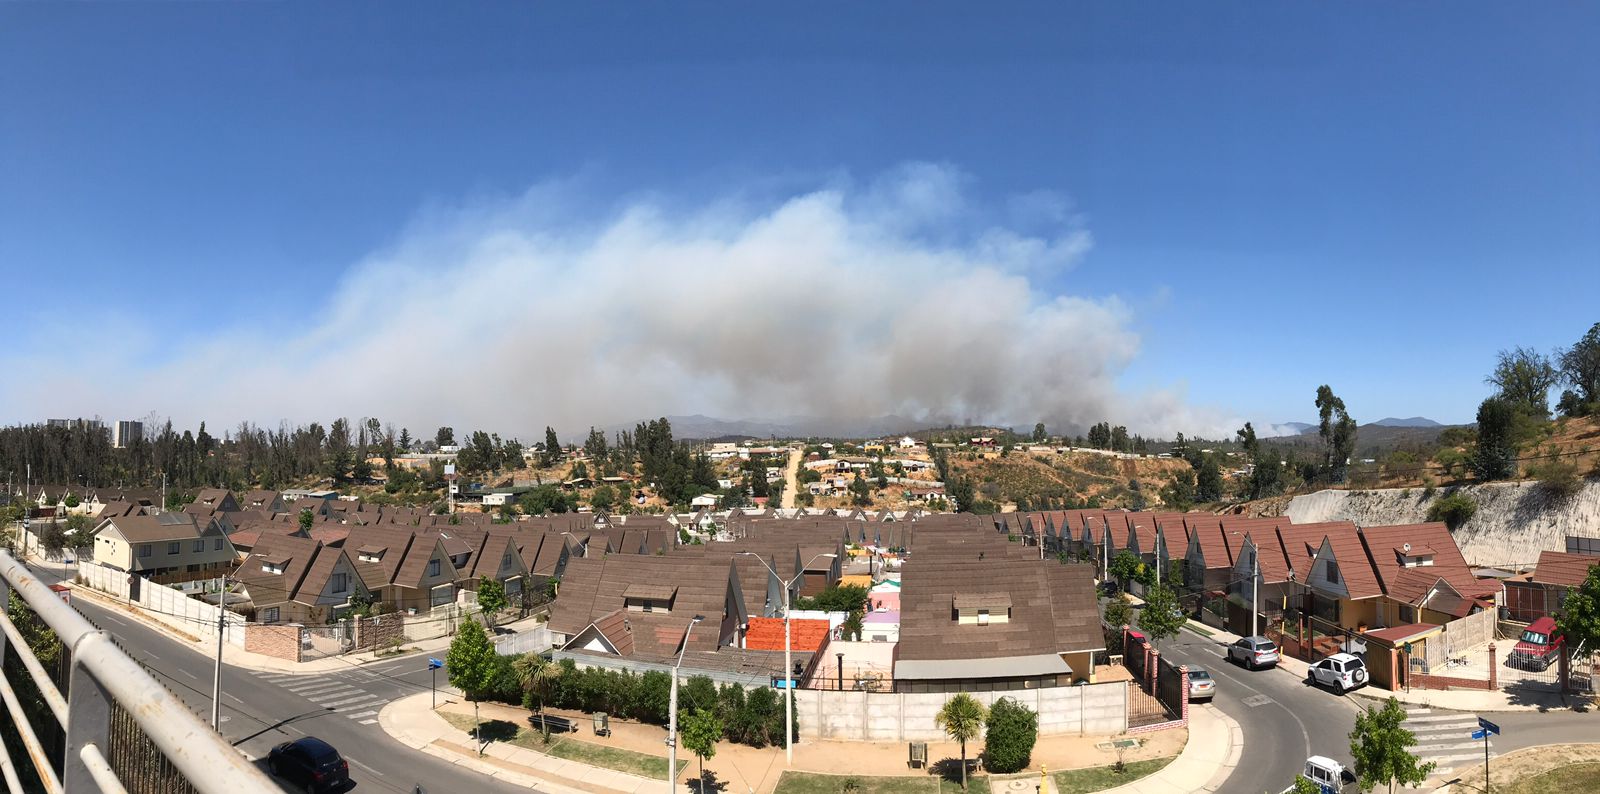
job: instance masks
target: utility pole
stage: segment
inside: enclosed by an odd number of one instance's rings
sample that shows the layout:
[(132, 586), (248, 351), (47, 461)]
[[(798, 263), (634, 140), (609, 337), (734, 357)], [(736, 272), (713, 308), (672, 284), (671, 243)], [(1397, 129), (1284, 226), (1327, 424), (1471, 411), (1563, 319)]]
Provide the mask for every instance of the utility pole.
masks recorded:
[(219, 593), (217, 632), (217, 650), (215, 662), (212, 695), (211, 726), (214, 731), (219, 730), (220, 716), (220, 681), (227, 612), (225, 605), (227, 590), (227, 578), (222, 577), (222, 587)]
[(687, 642), (694, 625), (705, 619), (700, 615), (694, 615), (685, 630), (678, 658), (672, 668), (669, 701), (669, 730), (666, 742), (669, 748), (668, 787), (669, 794), (676, 792), (677, 766), (676, 768), (677, 750), (678, 675), (687, 646)]
[(1251, 636), (1259, 636), (1258, 626), (1259, 614), (1259, 593), (1260, 585), (1259, 548), (1252, 548), (1252, 556), (1253, 570), (1251, 579), (1252, 597), (1251, 622)]

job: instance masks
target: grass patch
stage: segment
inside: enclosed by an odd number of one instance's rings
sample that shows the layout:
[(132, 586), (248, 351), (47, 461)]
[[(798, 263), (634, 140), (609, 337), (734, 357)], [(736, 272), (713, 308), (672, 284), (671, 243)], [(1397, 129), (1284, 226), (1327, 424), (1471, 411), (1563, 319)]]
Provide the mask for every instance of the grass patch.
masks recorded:
[(1111, 766), (1096, 767), (1058, 772), (1052, 775), (1059, 794), (1087, 794), (1117, 787), (1157, 772), (1173, 761), (1174, 756), (1127, 763), (1123, 772), (1119, 773)]
[[(665, 778), (668, 760), (633, 751), (594, 744), (554, 734), (548, 745), (538, 731), (503, 720), (484, 720), (482, 726), (482, 737), (487, 740), (511, 744), (567, 760), (650, 778)], [(446, 712), (435, 712), (453, 726), (470, 735), (475, 722), (471, 715)], [(689, 762), (680, 760), (678, 766), (680, 773)]]
[(1600, 763), (1579, 763), (1556, 768), (1517, 782), (1504, 790), (1505, 794), (1564, 794), (1568, 792), (1589, 792), (1600, 791)]
[(1185, 628), (1207, 637), (1215, 637), (1217, 633), (1210, 628), (1196, 621), (1192, 620), (1185, 624)]
[[(846, 792), (861, 794), (957, 794), (962, 791), (959, 780), (953, 782), (936, 776), (893, 776), (885, 777), (838, 775), (785, 771), (780, 778), (774, 794), (839, 794)], [(969, 780), (968, 794), (987, 794), (991, 791), (987, 776), (971, 776)]]

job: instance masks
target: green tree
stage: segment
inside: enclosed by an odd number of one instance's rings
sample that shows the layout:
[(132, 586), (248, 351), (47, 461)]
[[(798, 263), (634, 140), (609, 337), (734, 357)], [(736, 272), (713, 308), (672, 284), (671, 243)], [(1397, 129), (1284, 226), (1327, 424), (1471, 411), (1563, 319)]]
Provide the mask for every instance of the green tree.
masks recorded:
[(551, 689), (564, 672), (564, 668), (552, 660), (537, 653), (526, 653), (518, 658), (513, 664), (513, 670), (524, 693), (523, 706), (541, 712), (545, 704), (549, 699)]
[(1131, 606), (1123, 593), (1117, 593), (1107, 601), (1104, 609), (1103, 620), (1110, 630), (1107, 634), (1108, 641), (1117, 647), (1107, 649), (1109, 653), (1123, 653), (1121, 645), (1123, 638), (1120, 627), (1130, 625), (1133, 619)]
[(553, 465), (561, 459), (561, 447), (555, 431), (548, 425), (545, 432), (544, 449), (542, 461), (544, 466), (548, 467)]
[(1032, 441), (1036, 443), (1043, 443), (1048, 437), (1045, 424), (1042, 422), (1037, 422), (1033, 429), (1032, 436)]
[(1355, 770), (1360, 788), (1365, 792), (1386, 784), (1392, 794), (1396, 785), (1418, 785), (1425, 781), (1436, 765), (1431, 762), (1423, 763), (1408, 749), (1418, 744), (1414, 734), (1402, 726), (1407, 715), (1397, 700), (1391, 696), (1379, 709), (1364, 710), (1357, 715), (1355, 726), (1349, 736), (1351, 753), (1355, 760)]
[(616, 489), (609, 485), (601, 485), (590, 494), (589, 501), (592, 508), (603, 511), (608, 511), (614, 507), (618, 498)]
[(866, 479), (858, 475), (852, 481), (849, 487), (852, 497), (852, 503), (856, 506), (870, 506), (872, 502), (871, 490)]
[(481, 753), (481, 726), (478, 721), (478, 702), (490, 693), (495, 683), (497, 653), (482, 624), (468, 619), (461, 626), (449, 647), (446, 657), (446, 667), (449, 683), (460, 689), (474, 705), (475, 740)]
[(1570, 415), (1600, 402), (1600, 323), (1595, 323), (1578, 342), (1571, 347), (1558, 352), (1556, 358), (1559, 363), (1561, 381), (1571, 386), (1572, 390), (1562, 393), (1563, 410)]
[(1254, 461), (1259, 453), (1260, 445), (1256, 434), (1251, 423), (1246, 422), (1243, 428), (1236, 431), (1236, 436), (1243, 450), (1250, 460)]
[(987, 715), (987, 711), (982, 704), (965, 692), (956, 694), (947, 701), (936, 715), (936, 724), (953, 740), (959, 742), (961, 757), (961, 781), (963, 790), (967, 789), (967, 742), (980, 737)]
[(698, 780), (705, 782), (704, 761), (714, 756), (716, 752), (716, 743), (721, 739), (724, 732), (724, 723), (714, 711), (701, 708), (696, 708), (679, 717), (679, 738), (683, 746), (697, 757), (699, 764)]
[(1210, 454), (1204, 454), (1195, 475), (1195, 500), (1202, 503), (1215, 502), (1221, 499), (1223, 482), (1220, 468), (1215, 456)]
[(990, 709), (986, 723), (984, 756), (985, 766), (991, 772), (1008, 773), (1020, 771), (1028, 766), (1038, 735), (1038, 714), (1012, 698), (1006, 697), (998, 699)]
[(33, 523), (32, 529), (41, 548), (51, 557), (59, 556), (66, 544), (66, 534), (61, 523), (52, 520), (50, 521)]
[(1540, 419), (1545, 419), (1549, 417), (1548, 395), (1559, 379), (1559, 373), (1548, 358), (1533, 349), (1518, 347), (1511, 350), (1499, 350), (1495, 369), (1484, 381), (1497, 389), (1496, 396), (1509, 402), (1520, 410)]
[(1319, 434), (1324, 446), (1324, 458), (1320, 474), (1329, 482), (1336, 483), (1343, 482), (1347, 476), (1349, 461), (1355, 449), (1357, 430), (1357, 423), (1347, 412), (1344, 401), (1335, 395), (1327, 384), (1318, 387), (1315, 404), (1319, 411)]
[(1179, 511), (1186, 511), (1194, 506), (1196, 493), (1196, 481), (1194, 469), (1179, 469), (1173, 473), (1167, 484), (1161, 488), (1160, 495), (1164, 504), (1174, 510)]
[(435, 442), (438, 447), (455, 445), (454, 433), (453, 428), (446, 426), (442, 426), (436, 431)]
[(540, 515), (566, 513), (569, 509), (569, 503), (566, 496), (559, 487), (553, 484), (545, 484), (537, 487), (519, 498), (518, 504), (524, 513), (530, 515)]
[(1315, 783), (1302, 775), (1296, 775), (1293, 784), (1286, 790), (1285, 794), (1322, 794), (1320, 787)]
[(1125, 549), (1117, 552), (1108, 567), (1108, 571), (1125, 589), (1129, 581), (1135, 577), (1142, 565), (1139, 555), (1129, 550)]
[(477, 602), (486, 625), (492, 627), (494, 615), (508, 607), (508, 601), (503, 583), (496, 579), (486, 575), (480, 578), (477, 591)]
[(1481, 402), (1477, 414), (1477, 444), (1469, 463), (1479, 480), (1489, 481), (1505, 479), (1516, 474), (1517, 443), (1515, 439), (1516, 409), (1512, 403), (1502, 398), (1492, 397)]
[(298, 522), (300, 529), (303, 533), (309, 533), (315, 522), (315, 517), (313, 511), (308, 508), (303, 508), (299, 513), (298, 518)]
[(1151, 588), (1146, 594), (1146, 604), (1139, 614), (1138, 627), (1150, 640), (1153, 644), (1158, 644), (1161, 640), (1175, 636), (1188, 620), (1181, 610), (1175, 594), (1164, 581), (1162, 585)]
[(1569, 591), (1556, 615), (1556, 623), (1569, 647), (1595, 648), (1600, 645), (1600, 565), (1591, 565), (1582, 584)]

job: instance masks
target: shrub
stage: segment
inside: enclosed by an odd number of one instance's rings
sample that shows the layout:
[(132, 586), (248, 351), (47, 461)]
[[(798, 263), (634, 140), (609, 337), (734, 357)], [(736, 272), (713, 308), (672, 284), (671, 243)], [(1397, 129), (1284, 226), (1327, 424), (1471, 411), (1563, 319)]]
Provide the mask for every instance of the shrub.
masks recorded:
[(1027, 767), (1038, 735), (1038, 714), (1011, 698), (1000, 698), (989, 710), (985, 737), (984, 764), (988, 771), (1002, 773), (1017, 772)]
[(1443, 521), (1452, 530), (1457, 529), (1474, 515), (1477, 509), (1477, 505), (1469, 496), (1464, 493), (1457, 491), (1442, 497), (1433, 503), (1429, 508), (1427, 516), (1429, 521)]
[(1540, 462), (1528, 468), (1528, 475), (1532, 478), (1538, 480), (1540, 488), (1558, 499), (1570, 498), (1583, 488), (1583, 480), (1579, 477), (1576, 464), (1558, 459), (1552, 459)]

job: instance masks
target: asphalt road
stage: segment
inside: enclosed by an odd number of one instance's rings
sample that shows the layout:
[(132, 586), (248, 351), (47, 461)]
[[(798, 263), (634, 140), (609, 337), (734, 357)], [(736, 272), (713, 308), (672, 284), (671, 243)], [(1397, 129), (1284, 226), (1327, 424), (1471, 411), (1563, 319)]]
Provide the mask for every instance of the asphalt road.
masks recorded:
[[(313, 734), (338, 748), (349, 763), (354, 792), (412, 794), (418, 784), (431, 794), (528, 791), (411, 749), (390, 738), (376, 722), (376, 712), (392, 699), (430, 689), (425, 656), (412, 656), (398, 661), (364, 665), (336, 673), (280, 675), (224, 666), (222, 676), (221, 734), (264, 767), (266, 755), (275, 744)], [(209, 721), (214, 660), (189, 644), (169, 638), (126, 614), (80, 597), (72, 604), (92, 622), (116, 636), (127, 653), (139, 660), (201, 716)]]
[(1309, 755), (1325, 755), (1351, 767), (1348, 740), (1359, 706), (1355, 701), (1312, 686), (1283, 669), (1248, 670), (1225, 661), (1223, 645), (1186, 629), (1173, 638), (1162, 642), (1158, 648), (1166, 659), (1206, 669), (1218, 683), (1213, 705), (1240, 724), (1245, 745), (1237, 768), (1224, 790), (1246, 794), (1265, 792), (1276, 794), (1291, 784)]

